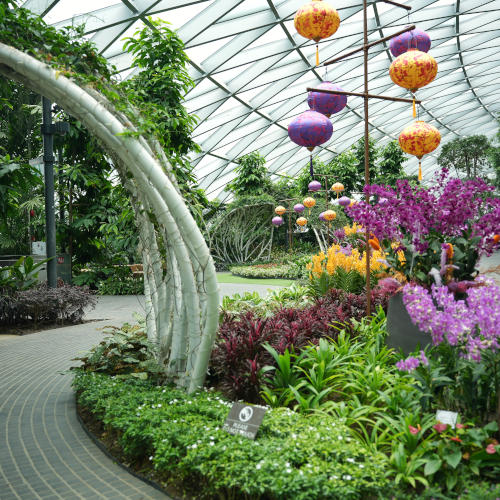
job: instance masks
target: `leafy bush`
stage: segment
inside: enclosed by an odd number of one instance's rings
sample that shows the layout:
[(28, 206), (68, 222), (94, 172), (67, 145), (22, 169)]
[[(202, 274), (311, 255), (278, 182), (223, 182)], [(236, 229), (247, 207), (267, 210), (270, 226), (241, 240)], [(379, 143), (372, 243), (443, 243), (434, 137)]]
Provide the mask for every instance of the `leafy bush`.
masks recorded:
[(80, 285), (87, 285), (98, 292), (101, 295), (138, 295), (144, 293), (144, 285), (143, 278), (134, 278), (128, 265), (100, 266), (89, 265), (73, 278), (74, 283)]
[(226, 314), (235, 317), (252, 310), (258, 317), (269, 317), (281, 308), (295, 308), (300, 309), (312, 304), (313, 300), (308, 294), (308, 288), (294, 283), (290, 286), (276, 290), (270, 291), (264, 299), (256, 292), (246, 292), (242, 295), (238, 294), (223, 297), (221, 308), (221, 321)]
[[(313, 296), (318, 297), (326, 295), (331, 288), (338, 289), (351, 293), (358, 294), (363, 292), (366, 287), (366, 277), (358, 271), (354, 269), (346, 270), (341, 267), (336, 267), (332, 274), (323, 271), (319, 276), (315, 275), (311, 275), (309, 286), (309, 294)], [(378, 272), (372, 272), (370, 276), (372, 286), (378, 282)]]
[[(212, 381), (226, 394), (234, 398), (242, 398), (248, 401), (259, 401), (258, 384), (262, 375), (261, 370), (263, 366), (272, 364), (273, 359), (264, 346), (266, 342), (280, 353), (293, 348), (297, 350), (323, 337), (335, 337), (338, 331), (333, 323), (349, 323), (346, 327), (350, 331), (351, 319), (360, 320), (366, 314), (366, 296), (346, 293), (340, 290), (332, 289), (326, 296), (316, 301), (313, 305), (300, 309), (281, 309), (272, 316), (262, 319), (253, 310), (238, 316), (226, 314), (222, 319), (217, 340), (212, 355), (210, 372)], [(380, 305), (387, 306), (387, 299), (374, 291), (372, 302), (375, 308)]]
[(125, 324), (121, 328), (109, 327), (105, 332), (108, 336), (84, 356), (75, 358), (83, 363), (79, 369), (92, 372), (99, 372), (111, 375), (118, 375), (131, 374), (131, 376), (143, 379), (150, 377), (158, 379), (163, 371), (162, 367), (156, 362), (156, 347), (148, 339), (144, 327), (137, 325), (132, 326)]
[(81, 322), (86, 308), (95, 307), (97, 300), (87, 287), (72, 286), (59, 281), (57, 288), (49, 288), (46, 283), (41, 283), (27, 290), (18, 291), (9, 296), (0, 296), (0, 324), (9, 325), (17, 325), (25, 323), (32, 323), (36, 326), (43, 321), (65, 323), (76, 323)]
[(231, 266), (229, 269), (232, 274), (243, 277), (252, 278), (290, 278), (291, 266), (286, 264), (280, 264), (270, 263), (268, 264), (259, 264), (248, 266)]
[(206, 392), (189, 395), (182, 391), (137, 380), (112, 378), (104, 375), (79, 372), (73, 382), (78, 394), (78, 402), (106, 424), (106, 432), (114, 434), (128, 459), (141, 464), (148, 455), (159, 480), (179, 486), (197, 498), (268, 499), (295, 499), (300, 500), (324, 498), (339, 499), (373, 498), (386, 492), (390, 484), (385, 475), (386, 460), (382, 453), (372, 452), (352, 439), (348, 428), (340, 421), (324, 415), (301, 416), (286, 409), (268, 409), (255, 441), (228, 434), (222, 428), (231, 405), (216, 393)]
[(46, 260), (35, 264), (31, 256), (21, 256), (13, 265), (0, 267), (0, 295), (9, 295), (17, 291), (27, 290), (36, 284), (40, 268), (48, 261)]

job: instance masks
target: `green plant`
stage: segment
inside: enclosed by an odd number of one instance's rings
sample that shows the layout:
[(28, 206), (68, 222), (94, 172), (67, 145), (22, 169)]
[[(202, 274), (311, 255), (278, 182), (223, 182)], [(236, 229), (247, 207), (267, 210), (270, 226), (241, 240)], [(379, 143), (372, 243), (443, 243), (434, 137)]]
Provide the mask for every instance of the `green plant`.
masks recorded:
[(251, 196), (260, 195), (267, 191), (271, 183), (269, 177), (268, 172), (265, 166), (265, 158), (257, 152), (253, 152), (241, 157), (238, 161), (238, 165), (235, 170), (237, 176), (226, 187), (238, 197), (243, 196)]
[(348, 428), (340, 421), (324, 415), (303, 416), (285, 409), (268, 409), (255, 441), (232, 435), (222, 429), (231, 404), (216, 392), (206, 391), (188, 395), (183, 391), (128, 378), (118, 379), (100, 374), (77, 372), (74, 382), (79, 404), (105, 423), (107, 429), (121, 446), (128, 460), (138, 464), (151, 463), (150, 469), (159, 481), (176, 484), (179, 489), (206, 499), (222, 498), (264, 500), (268, 498), (310, 500), (324, 498), (344, 500), (382, 496), (390, 485), (388, 479), (384, 477), (386, 461), (382, 454), (368, 450), (353, 439)]
[[(346, 270), (341, 267), (337, 267), (332, 275), (324, 270), (319, 277), (313, 273), (311, 274), (308, 287), (310, 295), (317, 297), (323, 296), (327, 294), (329, 290), (333, 288), (342, 290), (349, 293), (359, 294), (362, 293), (366, 285), (366, 277), (355, 269), (350, 270)], [(378, 281), (378, 272), (375, 271), (370, 274), (371, 278), (371, 282), (374, 286)]]
[(129, 375), (143, 380), (150, 378), (156, 380), (161, 379), (163, 368), (155, 360), (157, 356), (157, 347), (149, 341), (143, 326), (125, 324), (120, 328), (111, 326), (106, 328), (104, 332), (108, 336), (85, 355), (74, 359), (82, 362), (82, 366), (77, 368), (86, 372), (98, 372), (116, 376)]
[(238, 276), (252, 278), (289, 278), (289, 275), (291, 267), (286, 264), (277, 264), (271, 263), (269, 264), (261, 264), (245, 266), (234, 266), (228, 267), (231, 273)]
[(22, 256), (12, 265), (0, 268), (0, 293), (5, 294), (27, 290), (32, 287), (37, 283), (40, 268), (47, 263), (49, 258), (35, 264), (33, 258), (29, 256)]

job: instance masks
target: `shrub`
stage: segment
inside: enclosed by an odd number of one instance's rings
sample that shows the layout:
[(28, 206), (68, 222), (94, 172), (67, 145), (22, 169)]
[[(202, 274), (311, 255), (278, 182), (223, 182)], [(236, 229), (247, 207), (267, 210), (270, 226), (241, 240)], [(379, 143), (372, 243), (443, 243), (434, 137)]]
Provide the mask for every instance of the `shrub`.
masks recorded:
[(32, 323), (36, 326), (40, 322), (44, 321), (64, 323), (76, 323), (81, 322), (86, 308), (95, 307), (97, 300), (87, 287), (72, 286), (59, 281), (57, 288), (49, 288), (46, 283), (41, 283), (29, 289), (16, 292), (9, 296), (0, 296), (0, 324), (7, 325), (16, 325), (24, 323)]
[(105, 339), (95, 346), (84, 356), (75, 358), (83, 363), (79, 369), (86, 371), (105, 373), (111, 375), (121, 375), (128, 374), (141, 379), (151, 378), (158, 379), (163, 371), (162, 367), (156, 362), (156, 347), (148, 339), (144, 327), (137, 325), (132, 326), (125, 324), (121, 328), (109, 327), (105, 331), (108, 335)]
[[(262, 375), (261, 370), (264, 365), (272, 365), (273, 359), (263, 345), (267, 343), (282, 354), (285, 350), (297, 350), (312, 342), (317, 344), (319, 337), (336, 337), (338, 330), (334, 323), (345, 323), (350, 330), (351, 319), (360, 320), (366, 314), (366, 296), (347, 293), (333, 288), (326, 296), (316, 301), (313, 305), (300, 309), (282, 309), (268, 318), (261, 318), (251, 310), (237, 317), (227, 314), (222, 319), (217, 340), (212, 355), (210, 369), (211, 380), (229, 397), (255, 401), (259, 400), (258, 385)], [(387, 302), (385, 297), (373, 291), (373, 310), (380, 305), (386, 308)]]
[(248, 266), (231, 266), (229, 269), (232, 274), (243, 277), (252, 278), (289, 278), (291, 266), (286, 264), (280, 264), (271, 263), (267, 264), (259, 264)]
[(74, 381), (79, 404), (92, 412), (106, 424), (106, 432), (115, 434), (128, 460), (142, 463), (148, 455), (160, 481), (173, 482), (197, 498), (270, 499), (291, 499), (302, 500), (323, 498), (341, 499), (371, 498), (383, 493), (390, 485), (385, 476), (386, 459), (383, 454), (372, 452), (352, 439), (349, 429), (340, 421), (324, 415), (301, 416), (286, 409), (268, 409), (255, 441), (228, 434), (222, 428), (231, 405), (216, 393), (204, 392), (188, 395), (183, 391), (136, 380), (111, 378), (105, 375), (78, 373)]

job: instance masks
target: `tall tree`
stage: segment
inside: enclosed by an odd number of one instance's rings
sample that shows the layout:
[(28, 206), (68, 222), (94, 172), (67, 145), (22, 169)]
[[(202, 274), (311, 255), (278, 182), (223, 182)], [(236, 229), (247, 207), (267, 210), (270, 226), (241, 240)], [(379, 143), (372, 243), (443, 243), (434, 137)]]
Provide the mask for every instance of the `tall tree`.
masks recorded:
[(373, 183), (395, 186), (397, 180), (402, 179), (409, 178), (404, 171), (404, 164), (408, 159), (396, 141), (391, 141), (378, 153), (380, 158), (378, 167), (379, 167), (377, 178), (371, 181)]
[(499, 128), (496, 135), (496, 139), (495, 143), (492, 143), (490, 148), (488, 152), (488, 156), (490, 164), (494, 171), (495, 175), (495, 185), (500, 189), (500, 119), (499, 122)]
[(265, 158), (256, 151), (243, 156), (238, 161), (238, 165), (235, 169), (236, 177), (228, 184), (227, 188), (237, 197), (248, 196), (258, 196), (263, 194), (269, 190), (270, 184), (269, 174), (265, 165)]
[(483, 135), (475, 135), (462, 138), (457, 138), (443, 145), (441, 152), (438, 158), (438, 164), (445, 168), (450, 169), (454, 168), (458, 175), (460, 171), (464, 172), (467, 178), (482, 176), (486, 176), (486, 171), (490, 166), (488, 159), (488, 154), (490, 147), (490, 143), (487, 137)]

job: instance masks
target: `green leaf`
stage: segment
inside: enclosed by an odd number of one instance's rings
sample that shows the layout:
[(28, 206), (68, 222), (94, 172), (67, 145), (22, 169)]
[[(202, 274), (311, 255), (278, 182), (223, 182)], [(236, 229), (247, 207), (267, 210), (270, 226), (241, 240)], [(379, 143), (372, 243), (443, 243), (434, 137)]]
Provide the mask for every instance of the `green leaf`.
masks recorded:
[(458, 478), (456, 474), (452, 474), (454, 475), (448, 475), (446, 478), (446, 486), (449, 491), (450, 491), (453, 489), (457, 482)]
[(457, 467), (461, 460), (462, 456), (462, 454), (460, 450), (458, 450), (453, 453), (449, 455), (445, 455), (444, 459), (451, 467), (455, 469)]
[(426, 462), (426, 464), (424, 468), (424, 475), (426, 476), (431, 475), (438, 471), (441, 468), (442, 464), (442, 460), (440, 459), (434, 459)]

